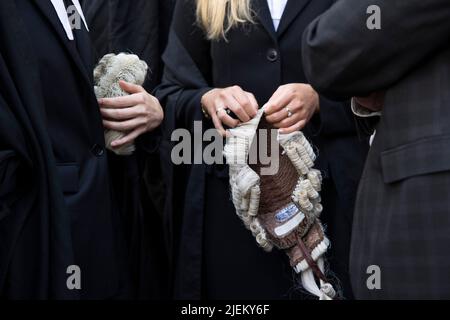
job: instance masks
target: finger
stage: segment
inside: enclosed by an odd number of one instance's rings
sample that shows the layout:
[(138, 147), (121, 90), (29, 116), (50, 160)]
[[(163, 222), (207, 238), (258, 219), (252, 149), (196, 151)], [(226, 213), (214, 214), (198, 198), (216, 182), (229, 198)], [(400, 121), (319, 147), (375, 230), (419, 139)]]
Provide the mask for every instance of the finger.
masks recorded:
[(228, 115), (226, 111), (224, 109), (220, 109), (217, 115), (217, 116), (221, 122), (222, 123), (231, 128), (234, 128), (239, 125), (240, 121), (232, 118), (232, 117)]
[(121, 132), (126, 132), (131, 131), (137, 128), (146, 124), (146, 122), (145, 118), (136, 118), (131, 120), (120, 122), (111, 121), (107, 120), (103, 120), (103, 124), (106, 129), (113, 130)]
[(104, 119), (113, 120), (129, 120), (141, 115), (145, 114), (145, 110), (146, 109), (141, 106), (137, 106), (135, 107), (119, 109), (105, 108), (100, 108), (100, 111)]
[(292, 126), (288, 128), (283, 128), (278, 131), (282, 134), (289, 134), (298, 131), (302, 130), (305, 126), (306, 125), (306, 121), (303, 120), (298, 122)]
[(243, 122), (248, 122), (251, 118), (240, 104), (234, 97), (233, 95), (227, 95), (225, 98), (225, 103), (231, 111), (233, 111), (239, 119)]
[(239, 123), (239, 121), (229, 116), (226, 109), (227, 108), (223, 100), (218, 98), (216, 102), (215, 100), (215, 107), (217, 111), (213, 113), (215, 117), (222, 128), (225, 132), (225, 129), (223, 129), (222, 123), (228, 126), (233, 128), (237, 126)]
[(246, 92), (247, 95), (252, 107), (255, 111), (255, 115), (256, 115), (259, 109), (259, 106), (257, 101), (255, 97), (252, 93)]
[(266, 120), (270, 123), (274, 124), (280, 122), (288, 117), (288, 111), (284, 108), (279, 111), (270, 115), (266, 116)]
[(119, 148), (132, 143), (133, 142), (142, 134), (145, 133), (145, 127), (143, 126), (137, 128), (130, 133), (126, 135), (126, 136), (111, 143), (111, 147), (115, 148)]
[(235, 87), (233, 90), (233, 96), (235, 99), (244, 110), (245, 112), (249, 117), (248, 121), (255, 116), (257, 112), (253, 107), (247, 94), (239, 87)]
[(294, 114), (290, 117), (288, 117), (279, 122), (274, 124), (275, 127), (278, 128), (288, 128), (292, 126), (300, 121), (305, 120), (302, 116), (301, 114), (297, 113), (295, 114)]
[(119, 83), (120, 87), (126, 92), (130, 94), (132, 94), (146, 92), (146, 91), (142, 86), (134, 84), (121, 80)]
[(274, 108), (273, 107), (269, 107), (274, 104), (274, 99), (279, 96), (282, 90), (284, 90), (284, 88), (280, 86), (273, 94), (263, 107), (264, 109), (265, 107), (265, 111), (264, 111), (266, 115), (269, 115), (275, 112), (277, 111), (272, 109)]
[(279, 111), (270, 115), (266, 115), (266, 120), (270, 123), (274, 124), (282, 121), (285, 119), (287, 119), (289, 114), (288, 109), (291, 113), (295, 114), (299, 112), (302, 107), (301, 103), (292, 101), (286, 106)]
[(126, 108), (135, 106), (140, 104), (144, 104), (145, 103), (145, 99), (143, 95), (138, 93), (139, 94), (136, 94), (125, 96), (113, 98), (105, 98), (99, 99), (98, 103), (101, 107), (118, 108)]
[(217, 129), (221, 136), (225, 136), (226, 132), (226, 131), (222, 125), (221, 121), (220, 120), (216, 114), (213, 114), (211, 117), (214, 125), (216, 129)]
[(283, 108), (287, 106), (292, 100), (293, 96), (290, 91), (285, 88), (281, 87), (277, 91), (267, 103), (265, 106), (265, 113), (266, 115), (270, 115), (279, 111)]

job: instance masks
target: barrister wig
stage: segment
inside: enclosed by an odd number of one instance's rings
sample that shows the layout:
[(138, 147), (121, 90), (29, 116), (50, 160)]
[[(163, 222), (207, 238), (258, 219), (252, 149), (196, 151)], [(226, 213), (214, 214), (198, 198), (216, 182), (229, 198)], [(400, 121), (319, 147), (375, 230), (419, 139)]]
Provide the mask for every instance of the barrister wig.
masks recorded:
[[(140, 60), (138, 56), (131, 54), (120, 53), (119, 55), (111, 54), (105, 55), (94, 70), (94, 75), (95, 93), (98, 98), (114, 98), (129, 95), (119, 86), (119, 81), (126, 81), (126, 82), (138, 85), (143, 85), (148, 71), (148, 67), (145, 61)], [(106, 147), (118, 155), (131, 155), (135, 150), (134, 144), (130, 144), (119, 148), (112, 148), (111, 143), (124, 137), (128, 133), (110, 130), (106, 130), (105, 133)]]
[(264, 172), (262, 162), (258, 150), (255, 163), (250, 163), (254, 152), (262, 146), (257, 136), (257, 132), (263, 129), (270, 130), (276, 130), (268, 124), (263, 117), (264, 109), (261, 109), (254, 119), (231, 130), (224, 151), (225, 156), (230, 169), (230, 182), (233, 201), (237, 214), (256, 239), (258, 245), (267, 251), (271, 251), (274, 247), (287, 253), (292, 267), (300, 276), (303, 288), (322, 300), (330, 300), (336, 297), (336, 291), (324, 275), (324, 256), (329, 246), (329, 241), (324, 234), (324, 230), (319, 219), (322, 209), (320, 195), (322, 180), (320, 171), (313, 169), (316, 157), (312, 147), (301, 131), (290, 134), (277, 134), (278, 154), (275, 150), (271, 150), (271, 134), (266, 134), (269, 157), (273, 159), (278, 155), (279, 162), (279, 169), (275, 172), (268, 174)]

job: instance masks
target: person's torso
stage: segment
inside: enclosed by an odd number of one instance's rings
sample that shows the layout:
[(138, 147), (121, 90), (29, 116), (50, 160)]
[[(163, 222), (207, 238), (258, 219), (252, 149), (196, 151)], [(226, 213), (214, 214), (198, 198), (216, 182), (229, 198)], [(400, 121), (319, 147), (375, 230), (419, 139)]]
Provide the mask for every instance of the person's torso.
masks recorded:
[[(93, 154), (86, 153), (95, 145), (103, 146), (103, 131), (100, 113), (93, 90), (92, 78), (93, 60), (85, 59), (78, 53), (76, 40), (70, 41), (65, 35), (62, 25), (58, 26), (63, 37), (58, 34), (55, 27), (32, 2), (21, 0), (17, 2), (24, 16), (24, 20), (29, 33), (33, 50), (39, 64), (40, 80), (41, 84), (40, 89), (43, 94), (47, 117), (49, 134), (53, 145), (56, 160), (61, 163), (72, 162), (82, 162)], [(60, 23), (49, 0), (46, 5), (40, 4), (49, 11), (49, 15), (55, 25)], [(80, 40), (85, 49), (91, 47), (90, 38), (79, 30), (74, 33), (85, 37)], [(84, 28), (83, 23), (79, 26)]]
[(291, 83), (308, 83), (303, 70), (301, 57), (302, 35), (308, 24), (329, 8), (332, 4), (332, 0), (289, 0), (285, 9), (277, 31), (275, 31), (272, 18), (266, 0), (254, 0), (253, 5), (256, 16), (256, 24), (249, 23), (231, 30), (227, 34), (227, 40), (213, 41), (211, 45), (212, 71), (212, 80), (214, 87), (225, 87), (235, 85), (239, 85), (245, 90), (253, 93), (262, 107), (268, 100), (280, 85)]
[[(41, 91), (44, 100), (48, 132), (51, 141), (61, 188), (71, 221), (72, 238), (76, 260), (83, 273), (83, 298), (108, 298), (117, 294), (119, 277), (118, 270), (118, 215), (114, 207), (106, 152), (104, 145), (104, 131), (98, 105), (94, 93), (92, 82), (92, 61), (86, 60), (86, 56), (77, 52), (79, 45), (84, 50), (91, 48), (89, 37), (84, 36), (76, 42), (70, 42), (50, 1), (40, 1), (16, 0), (17, 4), (29, 33), (29, 39), (39, 65), (40, 87), (35, 89)], [(75, 37), (79, 36), (79, 31), (75, 31)]]
[[(254, 94), (260, 107), (264, 105), (281, 85), (293, 83), (308, 83), (302, 66), (302, 35), (308, 24), (333, 5), (333, 0), (289, 0), (284, 10), (279, 26), (275, 32), (274, 22), (266, 0), (253, 0), (253, 7), (256, 14), (255, 24), (249, 23), (229, 31), (226, 36), (227, 40), (211, 41), (212, 81), (213, 87), (221, 88), (238, 85), (244, 90)], [(328, 177), (328, 161), (324, 151), (324, 138), (313, 133), (308, 124), (303, 131), (306, 135), (321, 152), (316, 162), (316, 166)]]

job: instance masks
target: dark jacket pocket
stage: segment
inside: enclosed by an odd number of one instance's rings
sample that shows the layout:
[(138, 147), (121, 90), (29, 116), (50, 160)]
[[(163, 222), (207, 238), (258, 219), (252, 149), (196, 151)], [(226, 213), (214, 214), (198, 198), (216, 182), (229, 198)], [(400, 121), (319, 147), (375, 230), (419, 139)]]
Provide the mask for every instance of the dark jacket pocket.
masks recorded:
[(71, 194), (79, 192), (79, 173), (80, 169), (78, 165), (73, 163), (69, 163), (67, 164), (57, 164), (57, 171), (59, 176), (62, 189), (63, 193), (67, 194)]
[(381, 153), (381, 160), (384, 182), (387, 183), (394, 183), (411, 177), (436, 173), (446, 171), (450, 171), (450, 135), (440, 136), (425, 138)]

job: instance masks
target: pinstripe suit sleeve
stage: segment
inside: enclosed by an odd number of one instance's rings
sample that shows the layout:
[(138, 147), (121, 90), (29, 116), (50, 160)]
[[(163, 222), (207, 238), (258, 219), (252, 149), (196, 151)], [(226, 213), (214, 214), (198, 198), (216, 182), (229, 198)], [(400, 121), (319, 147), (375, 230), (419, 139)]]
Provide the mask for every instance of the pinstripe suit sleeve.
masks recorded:
[[(365, 96), (375, 91), (381, 91), (393, 85), (422, 62), (432, 57), (435, 52), (447, 45), (450, 32), (450, 0), (340, 0), (329, 10), (312, 22), (303, 35), (303, 62), (305, 71), (309, 81), (320, 93), (332, 98), (348, 98), (354, 96)], [(381, 29), (370, 30), (367, 26), (367, 21), (370, 15), (366, 11), (370, 5), (377, 5), (381, 11)]]

